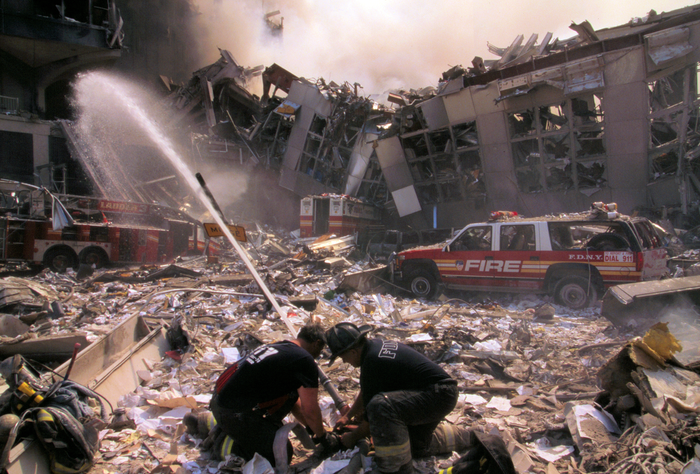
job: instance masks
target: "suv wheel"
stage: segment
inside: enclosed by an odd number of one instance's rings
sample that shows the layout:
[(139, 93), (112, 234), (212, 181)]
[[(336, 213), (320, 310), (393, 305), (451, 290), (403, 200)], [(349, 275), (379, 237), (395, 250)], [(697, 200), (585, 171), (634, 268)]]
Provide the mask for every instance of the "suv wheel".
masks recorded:
[(407, 280), (409, 284), (409, 288), (413, 295), (417, 297), (429, 299), (435, 295), (437, 288), (436, 278), (429, 272), (422, 270), (418, 270), (410, 274)]
[(597, 291), (594, 282), (580, 276), (570, 276), (561, 279), (557, 284), (555, 288), (555, 298), (558, 303), (566, 306), (572, 309), (582, 309), (587, 307), (597, 300)]

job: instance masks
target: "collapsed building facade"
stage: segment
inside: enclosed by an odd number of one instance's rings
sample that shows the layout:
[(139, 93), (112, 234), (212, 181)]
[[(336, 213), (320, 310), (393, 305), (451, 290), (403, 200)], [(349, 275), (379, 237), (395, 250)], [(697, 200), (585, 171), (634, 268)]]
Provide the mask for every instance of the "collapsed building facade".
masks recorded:
[[(220, 60), (193, 73), (191, 80), (181, 86), (163, 76), (166, 99), (174, 111), (166, 126), (191, 142), (192, 158), (227, 167), (239, 167), (253, 174), (265, 174), (298, 203), (305, 195), (344, 194), (384, 207), (388, 222), (419, 227), (459, 227), (469, 222), (485, 219), (491, 210), (506, 209), (529, 215), (578, 211), (597, 201), (616, 202), (624, 213), (655, 211), (672, 216), (677, 226), (697, 223), (700, 182), (698, 174), (698, 108), (697, 65), (700, 58), (700, 7), (690, 7), (660, 14), (653, 12), (612, 29), (594, 30), (588, 22), (570, 25), (577, 35), (567, 40), (518, 36), (508, 48), (489, 45), (489, 51), (501, 58), (491, 62), (475, 57), (470, 68), (457, 66), (444, 73), (437, 86), (415, 91), (392, 91), (382, 104), (360, 95), (358, 84), (305, 80), (277, 65), (248, 68), (239, 65), (230, 53), (222, 50)], [(263, 92), (261, 99), (249, 92), (250, 79), (262, 74)], [(34, 168), (46, 164), (33, 155), (27, 153)]]

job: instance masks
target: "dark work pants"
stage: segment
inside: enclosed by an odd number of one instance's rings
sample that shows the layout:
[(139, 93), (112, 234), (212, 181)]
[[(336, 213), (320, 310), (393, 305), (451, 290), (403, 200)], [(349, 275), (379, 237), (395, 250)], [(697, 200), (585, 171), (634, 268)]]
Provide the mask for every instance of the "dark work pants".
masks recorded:
[[(233, 453), (243, 458), (247, 461), (253, 458), (256, 452), (267, 459), (274, 467), (275, 463), (273, 448), (276, 431), (283, 426), (283, 419), (291, 410), (299, 395), (294, 392), (284, 404), (272, 414), (268, 414), (266, 410), (249, 410), (242, 412), (222, 407), (217, 400), (217, 395), (214, 395), (210, 403), (210, 408), (219, 427), (227, 435), (233, 439)], [(288, 446), (288, 454), (292, 455), (292, 449)]]
[(423, 457), (428, 455), (433, 432), (438, 425), (456, 406), (458, 395), (457, 385), (453, 383), (432, 385), (422, 390), (410, 390), (379, 393), (370, 400), (366, 407), (366, 412), (375, 448), (375, 460), (380, 471), (386, 473), (397, 472), (412, 461), (412, 456)]

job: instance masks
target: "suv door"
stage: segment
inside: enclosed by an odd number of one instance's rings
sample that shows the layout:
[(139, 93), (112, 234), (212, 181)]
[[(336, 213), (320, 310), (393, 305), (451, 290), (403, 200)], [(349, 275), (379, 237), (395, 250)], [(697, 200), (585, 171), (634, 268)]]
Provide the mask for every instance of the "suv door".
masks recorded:
[(536, 226), (532, 223), (519, 223), (507, 224), (499, 225), (499, 252), (496, 260), (503, 263), (494, 267), (494, 280), (493, 285), (504, 288), (540, 290), (543, 286), (544, 279), (540, 276), (540, 263), (541, 253), (538, 249), (536, 237)]
[(448, 287), (466, 289), (488, 289), (493, 283), (493, 274), (492, 269), (495, 253), (493, 249), (493, 225), (476, 225), (467, 228), (453, 241), (445, 248), (444, 257), (435, 262), (437, 266), (442, 280)]

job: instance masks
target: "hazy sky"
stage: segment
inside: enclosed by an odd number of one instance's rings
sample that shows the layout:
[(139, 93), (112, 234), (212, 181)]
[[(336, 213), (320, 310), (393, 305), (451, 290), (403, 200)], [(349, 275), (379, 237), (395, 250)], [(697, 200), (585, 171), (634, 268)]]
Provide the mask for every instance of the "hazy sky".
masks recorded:
[[(523, 34), (526, 40), (533, 34), (539, 34), (538, 44), (548, 31), (562, 40), (576, 35), (569, 27), (572, 21), (578, 23), (588, 19), (595, 30), (624, 24), (634, 17), (643, 17), (652, 9), (659, 13), (698, 4), (700, 0), (590, 0), (580, 1), (558, 0), (437, 0), (430, 2), (422, 0), (197, 0), (201, 13), (200, 19), (207, 34), (202, 37), (204, 65), (219, 58), (217, 47), (230, 50), (241, 66), (249, 66), (279, 64), (299, 76), (362, 84), (365, 95), (380, 93), (392, 88), (415, 89), (435, 85), (443, 72), (456, 65), (470, 66), (472, 58), (498, 59), (487, 50), (487, 41), (499, 47), (508, 47), (518, 34)], [(282, 40), (271, 40), (260, 19), (264, 13), (279, 9), (285, 22)]]

